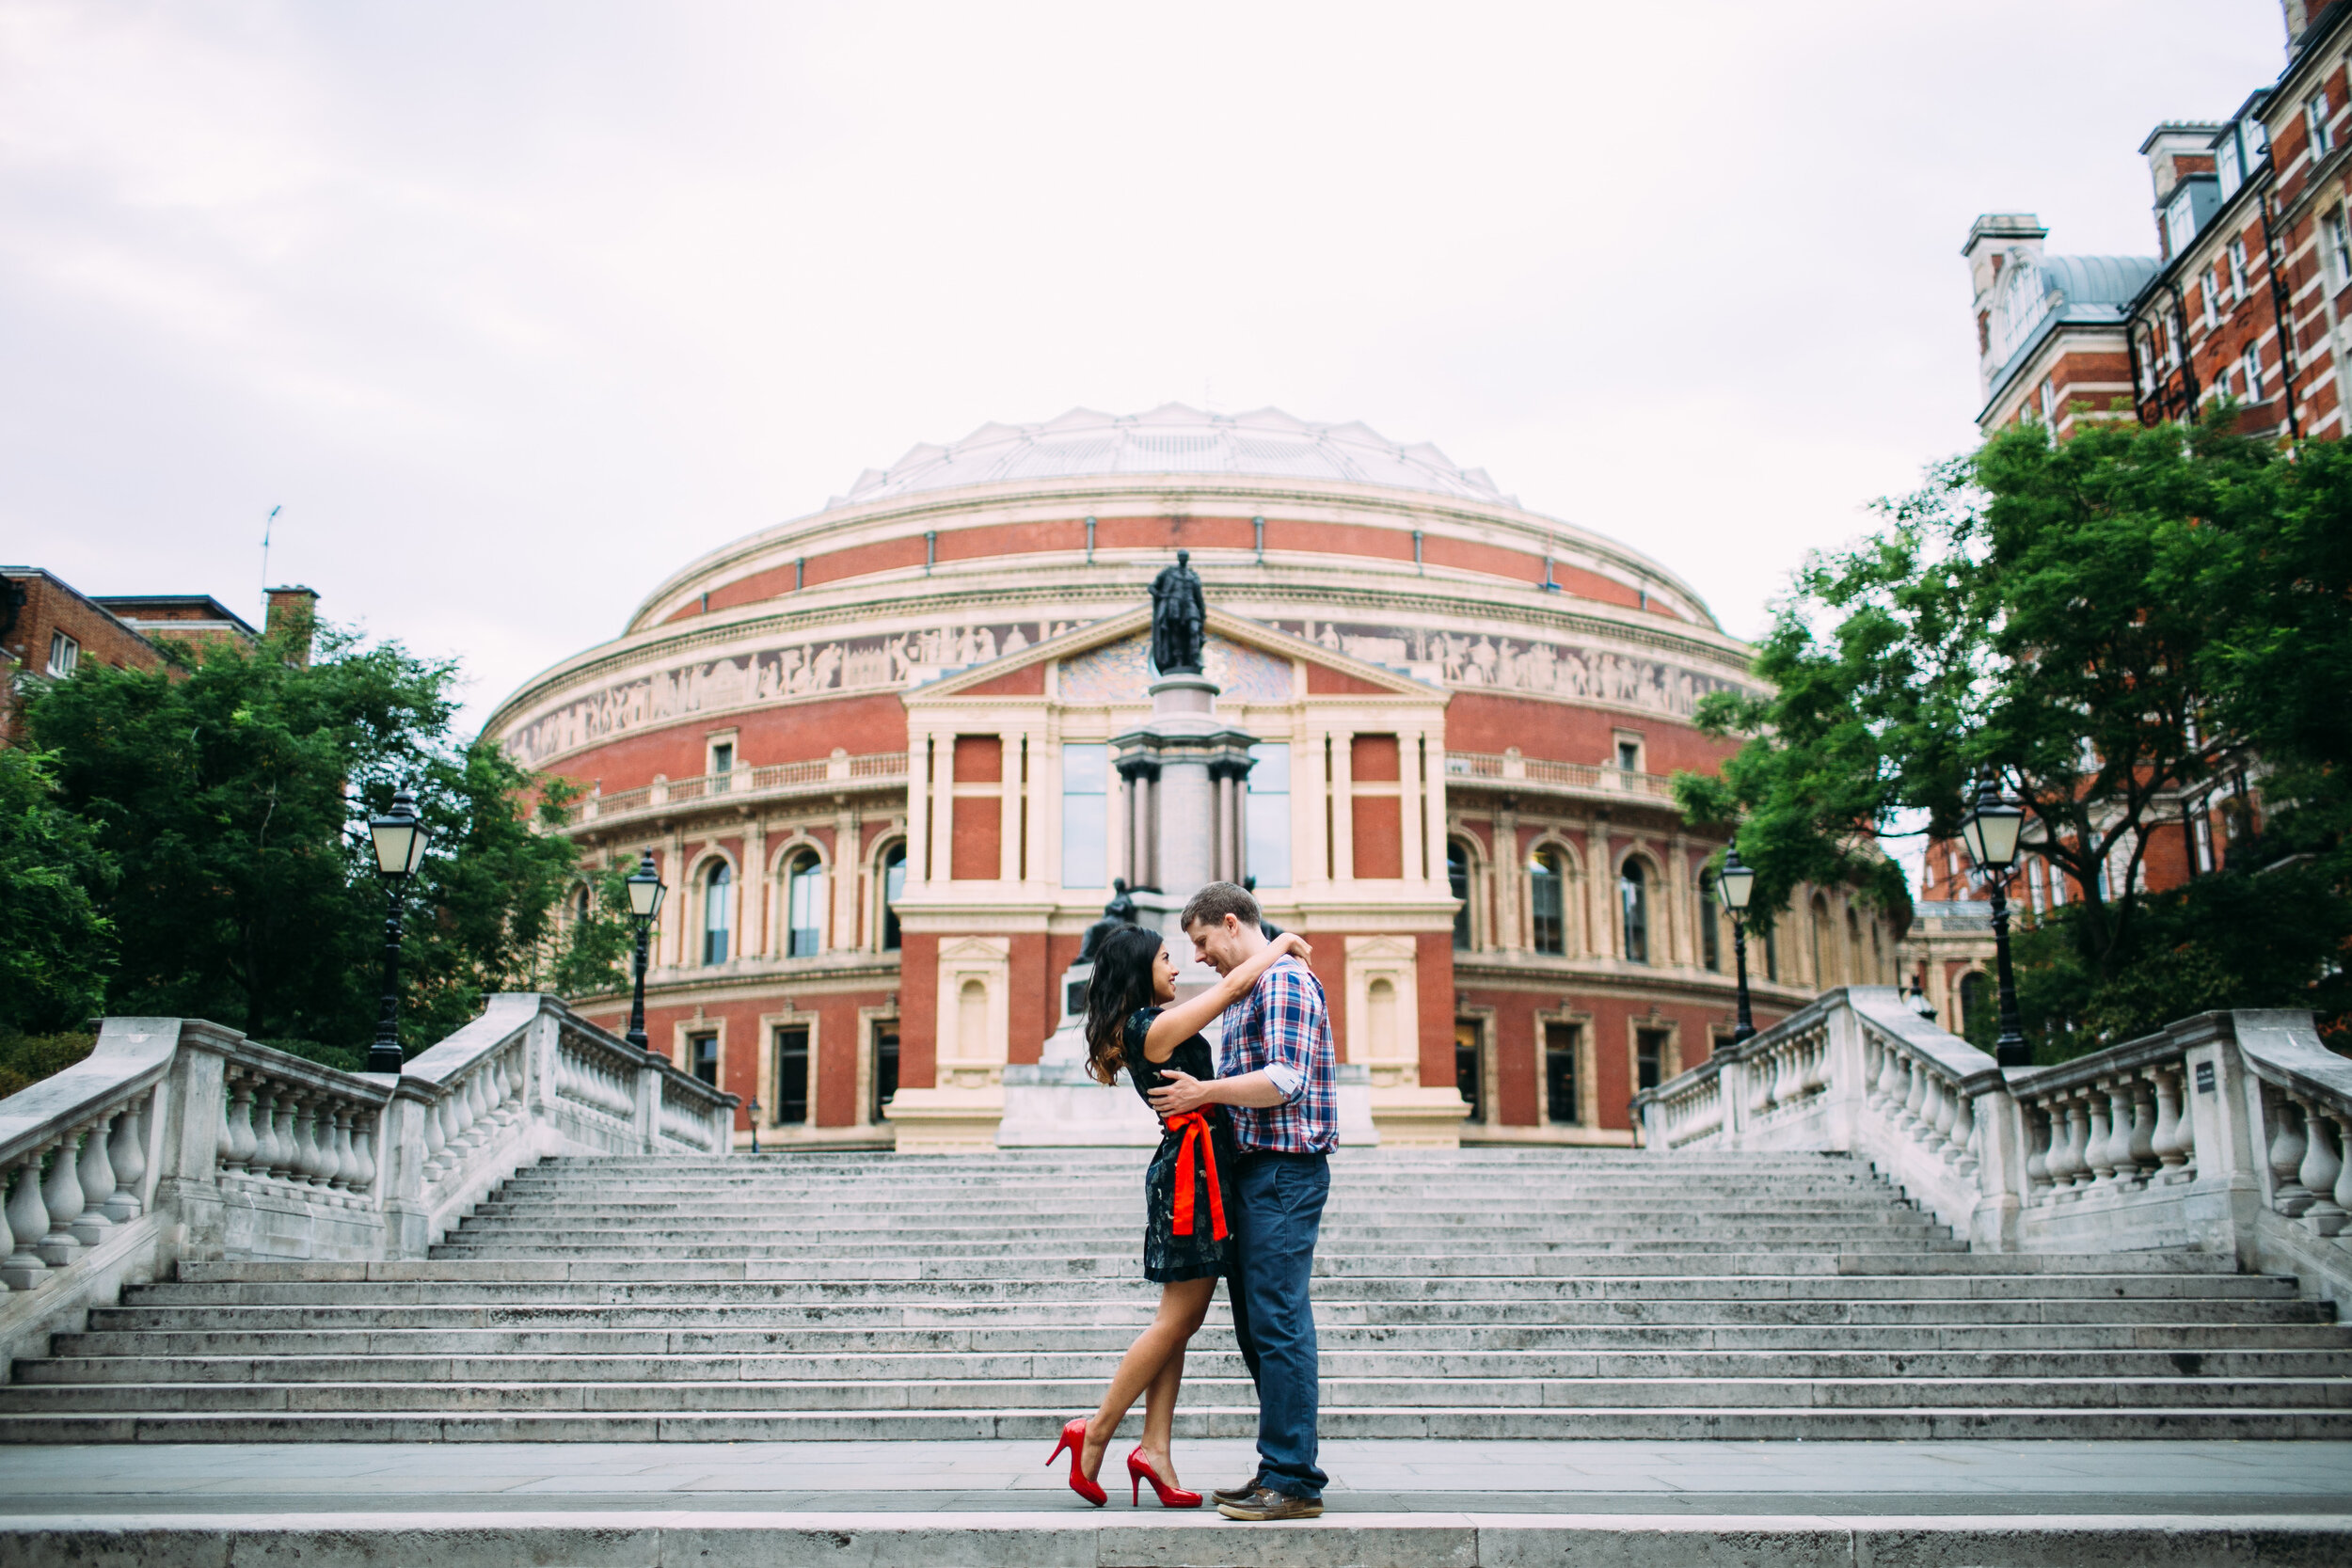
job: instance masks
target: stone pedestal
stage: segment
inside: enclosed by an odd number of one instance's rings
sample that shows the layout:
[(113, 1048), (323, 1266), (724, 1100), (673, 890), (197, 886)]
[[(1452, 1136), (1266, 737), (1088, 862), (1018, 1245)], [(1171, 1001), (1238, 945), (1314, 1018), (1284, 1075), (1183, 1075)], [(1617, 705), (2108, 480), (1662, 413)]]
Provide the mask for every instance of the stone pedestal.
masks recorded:
[(1062, 1016), (1036, 1065), (1010, 1065), (1004, 1069), (1004, 1115), (994, 1138), (998, 1147), (1153, 1147), (1160, 1139), (1159, 1122), (1136, 1093), (1124, 1071), (1115, 1085), (1104, 1086), (1087, 1074), (1083, 1031), (1085, 989), (1093, 970), (1090, 962), (1079, 962), (1066, 972), (1061, 990)]

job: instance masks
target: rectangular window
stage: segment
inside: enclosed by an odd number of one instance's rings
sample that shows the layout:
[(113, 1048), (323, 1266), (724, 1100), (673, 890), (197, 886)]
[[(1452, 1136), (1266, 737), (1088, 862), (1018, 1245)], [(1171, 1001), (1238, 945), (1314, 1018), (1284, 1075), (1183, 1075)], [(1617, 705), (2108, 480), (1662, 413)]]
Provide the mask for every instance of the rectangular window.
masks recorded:
[(2241, 358), (2240, 368), (2245, 383), (2247, 402), (2260, 402), (2265, 395), (2261, 359), (2258, 349), (2249, 347)]
[(1107, 859), (1108, 808), (1107, 781), (1109, 748), (1104, 744), (1063, 744), (1061, 751), (1062, 781), (1062, 813), (1061, 885), (1066, 888), (1097, 889), (1108, 886)]
[(873, 1096), (869, 1108), (869, 1121), (879, 1125), (884, 1121), (883, 1109), (892, 1102), (898, 1088), (899, 1054), (898, 1026), (895, 1020), (875, 1022), (873, 1034), (871, 1084)]
[(1259, 890), (1292, 886), (1291, 748), (1287, 743), (1260, 743), (1249, 748), (1253, 765), (1246, 787), (1246, 866)]
[(824, 911), (824, 876), (820, 863), (814, 855), (803, 855), (793, 862), (787, 877), (787, 957), (814, 957), (821, 951), (822, 924)]
[(809, 1119), (808, 1089), (809, 1076), (809, 1030), (805, 1025), (779, 1026), (774, 1033), (774, 1056), (771, 1089), (773, 1102), (770, 1109), (770, 1125), (805, 1125)]
[(2326, 214), (2322, 221), (2328, 282), (2332, 288), (2341, 289), (2352, 280), (2352, 233), (2347, 232), (2345, 214), (2339, 207)]
[(2233, 125), (2215, 144), (2220, 196), (2226, 201), (2244, 182), (2236, 127)]
[(2228, 249), (2227, 256), (2231, 291), (2233, 297), (2242, 301), (2248, 294), (2248, 255), (2244, 239), (2233, 240)]
[(2191, 188), (2185, 184), (2166, 207), (2164, 221), (2169, 258), (2184, 255), (2194, 239), (2196, 231), (2195, 214)]
[(1667, 1031), (1655, 1029), (1638, 1029), (1636, 1033), (1637, 1090), (1656, 1088), (1663, 1081), (1669, 1035)]
[(1702, 962), (1706, 969), (1720, 973), (1723, 967), (1720, 920), (1721, 914), (1710, 874), (1703, 874), (1699, 883), (1698, 920), (1700, 930)]
[(76, 640), (61, 631), (55, 631), (52, 637), (46, 671), (47, 675), (61, 678), (71, 676), (78, 666), (79, 644)]
[(1454, 1050), (1457, 1092), (1470, 1108), (1466, 1119), (1474, 1123), (1482, 1120), (1480, 1027), (1476, 1020), (1457, 1021), (1455, 1027)]
[(708, 769), (709, 777), (708, 793), (714, 795), (726, 793), (729, 789), (735, 759), (735, 745), (731, 742), (714, 742), (709, 749)]
[(2039, 400), (2042, 420), (2045, 424), (2054, 425), (2056, 421), (2057, 401), (2054, 383), (2046, 378), (2040, 388)]
[(1548, 1022), (1543, 1025), (1547, 1118), (1554, 1125), (1578, 1125), (1581, 1122), (1578, 1064), (1581, 1026), (1572, 1022)]
[(2323, 87), (2304, 104), (2304, 114), (2313, 159), (2323, 157), (2331, 150), (2331, 138), (2328, 122), (2329, 117), (2326, 91)]
[(688, 1036), (689, 1071), (705, 1083), (715, 1086), (719, 1084), (720, 1065), (719, 1036), (715, 1033), (698, 1033)]
[(1620, 739), (1616, 743), (1617, 767), (1622, 771), (1631, 773), (1642, 772), (1642, 745), (1637, 741)]
[(2201, 290), (2203, 323), (2208, 332), (2218, 326), (2220, 319), (2220, 269), (2216, 265), (2204, 269)]

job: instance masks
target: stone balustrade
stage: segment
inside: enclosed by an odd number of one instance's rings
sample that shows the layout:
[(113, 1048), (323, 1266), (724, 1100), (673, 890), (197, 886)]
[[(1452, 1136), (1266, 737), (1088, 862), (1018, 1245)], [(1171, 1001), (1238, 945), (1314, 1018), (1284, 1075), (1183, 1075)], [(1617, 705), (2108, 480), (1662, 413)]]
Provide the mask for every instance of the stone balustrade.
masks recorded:
[(729, 1153), (736, 1100), (594, 1026), (548, 996), (495, 995), (473, 1022), (405, 1064), (401, 1075), (343, 1072), (251, 1042), (236, 1032), (198, 1019), (106, 1018), (89, 1058), (0, 1102), (0, 1375), (16, 1356), (40, 1354), (50, 1332), (78, 1327), (89, 1307), (115, 1301), (124, 1284), (167, 1277), (182, 1259), (269, 1259), (358, 1261), (417, 1259), (515, 1170), (555, 1153)]
[(2324, 1049), (2308, 1013), (2246, 1010), (2198, 1015), (2154, 1035), (2051, 1068), (2010, 1069), (1908, 1009), (1892, 988), (1858, 987), (1830, 992), (1778, 1025), (1634, 1099), (1645, 1145), (1662, 1155), (1694, 1149), (1836, 1150), (1864, 1154), (1916, 1201), (1982, 1250), (2070, 1252), (2180, 1248), (2233, 1253), (2247, 1269), (2296, 1274), (2312, 1291), (2343, 1304), (2352, 1297), (2352, 1165), (2344, 1155), (2352, 1132), (2352, 1063)]

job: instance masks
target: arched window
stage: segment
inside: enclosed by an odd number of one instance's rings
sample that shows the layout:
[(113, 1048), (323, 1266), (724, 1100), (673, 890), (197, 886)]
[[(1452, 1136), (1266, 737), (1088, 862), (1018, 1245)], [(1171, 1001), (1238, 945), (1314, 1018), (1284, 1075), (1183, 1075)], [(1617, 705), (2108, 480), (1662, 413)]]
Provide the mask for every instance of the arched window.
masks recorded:
[(1461, 903), (1454, 917), (1453, 945), (1455, 950), (1468, 950), (1473, 946), (1472, 923), (1470, 905), (1470, 865), (1469, 848), (1460, 840), (1449, 840), (1447, 847), (1447, 869), (1450, 894)]
[(1722, 948), (1719, 924), (1720, 914), (1712, 871), (1702, 869), (1697, 881), (1698, 917), (1702, 964), (1708, 970), (1720, 972), (1722, 968)]
[(1813, 984), (1816, 990), (1827, 989), (1832, 983), (1832, 969), (1829, 961), (1833, 953), (1830, 917), (1826, 899), (1817, 894), (1811, 902), (1808, 927)]
[(812, 957), (821, 949), (824, 899), (824, 877), (818, 858), (813, 851), (803, 850), (795, 854), (788, 863), (787, 874), (787, 957)]
[(1763, 927), (1765, 969), (1767, 978), (1776, 983), (1781, 979), (1780, 955), (1777, 939), (1778, 916), (1767, 915)]
[(585, 884), (575, 890), (571, 902), (571, 921), (576, 927), (585, 926), (592, 916), (594, 904), (592, 890)]
[(1559, 849), (1548, 846), (1536, 849), (1529, 863), (1533, 944), (1536, 953), (1565, 957), (1565, 866)]
[(732, 871), (724, 861), (716, 861), (706, 874), (704, 895), (704, 964), (723, 963), (729, 956), (732, 923)]
[(903, 841), (891, 846), (883, 854), (882, 864), (882, 907), (880, 918), (882, 949), (888, 952), (901, 948), (901, 929), (895, 905), (904, 890), (906, 874), (907, 847)]
[(1862, 984), (1865, 977), (1858, 974), (1862, 959), (1862, 941), (1858, 917), (1851, 902), (1846, 910), (1846, 979), (1848, 983)]
[(1622, 918), (1624, 955), (1629, 961), (1648, 963), (1647, 929), (1648, 924), (1646, 876), (1643, 862), (1629, 857), (1623, 863), (1620, 874), (1620, 895)]
[(1997, 1032), (1993, 984), (1990, 976), (1981, 971), (1971, 971), (1962, 976), (1959, 990), (1961, 1034), (1976, 1042), (1980, 1036), (1983, 1041), (1991, 1041)]

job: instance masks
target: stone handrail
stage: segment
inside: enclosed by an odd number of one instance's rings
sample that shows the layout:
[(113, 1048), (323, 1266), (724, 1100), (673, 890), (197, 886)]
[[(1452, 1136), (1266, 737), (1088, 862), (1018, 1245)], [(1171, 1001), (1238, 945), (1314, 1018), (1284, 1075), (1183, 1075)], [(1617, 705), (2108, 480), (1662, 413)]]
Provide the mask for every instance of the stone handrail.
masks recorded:
[(2352, 1303), (2352, 1063), (2324, 1049), (2308, 1013), (2251, 1010), (2201, 1014), (2153, 1035), (2055, 1067), (2001, 1070), (1987, 1054), (1906, 1008), (1892, 988), (1856, 987), (1828, 993), (1776, 1026), (1634, 1098), (1645, 1146), (1663, 1156), (1694, 1149), (1835, 1150), (1863, 1154), (1910, 1196), (1981, 1250), (2061, 1252), (2188, 1249), (2233, 1254), (2244, 1268), (2297, 1275), (2312, 1293)]
[(581, 1020), (553, 997), (513, 992), (491, 997), (481, 1016), (391, 1075), (344, 1072), (247, 1041), (240, 1033), (198, 1019), (105, 1018), (90, 1057), (0, 1103), (0, 1377), (16, 1356), (40, 1354), (48, 1334), (77, 1327), (90, 1307), (112, 1303), (124, 1284), (167, 1277), (180, 1261), (253, 1259), (372, 1261), (420, 1258), (489, 1192), (517, 1170), (551, 1154), (729, 1152), (736, 1099)]
[(908, 752), (900, 752), (853, 755), (838, 748), (831, 757), (733, 768), (723, 772), (660, 780), (651, 784), (606, 793), (598, 790), (573, 801), (564, 809), (566, 826), (627, 816), (668, 806), (717, 800), (760, 799), (795, 793), (821, 792), (827, 784), (851, 781), (898, 781), (908, 774)]
[(1503, 753), (1448, 752), (1445, 758), (1448, 776), (1459, 780), (1505, 780), (1536, 787), (1554, 786), (1581, 793), (1608, 795), (1636, 795), (1658, 800), (1673, 799), (1673, 784), (1670, 776), (1633, 771), (1615, 767), (1523, 757), (1516, 748)]

